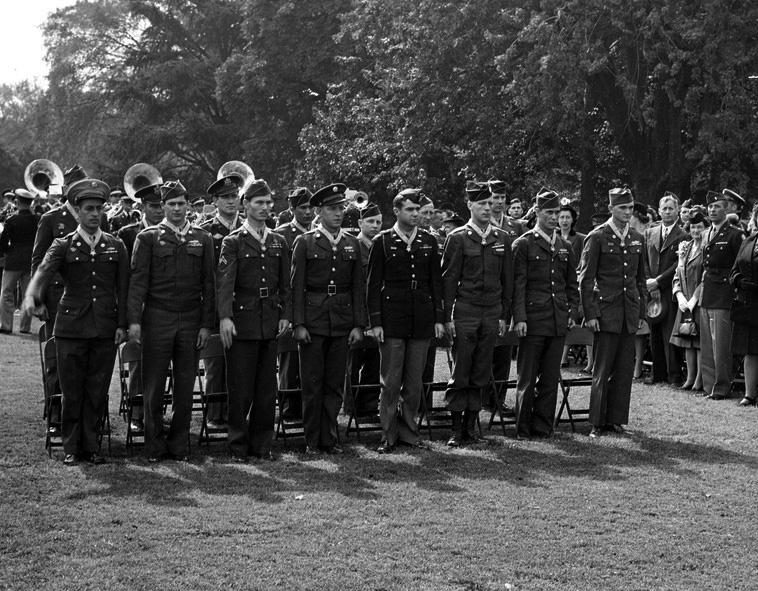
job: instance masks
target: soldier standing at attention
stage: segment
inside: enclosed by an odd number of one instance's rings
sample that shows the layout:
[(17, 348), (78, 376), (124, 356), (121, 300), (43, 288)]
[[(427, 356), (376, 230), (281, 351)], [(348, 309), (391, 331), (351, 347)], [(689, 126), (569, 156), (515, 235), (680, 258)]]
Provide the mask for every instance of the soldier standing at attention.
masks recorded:
[[(135, 193), (135, 197), (141, 200), (143, 207), (142, 218), (139, 222), (125, 226), (119, 230), (117, 236), (124, 242), (130, 261), (132, 256), (137, 235), (143, 230), (158, 225), (164, 218), (163, 206), (161, 200), (159, 183), (142, 188)], [(143, 393), (141, 361), (129, 362), (129, 379), (128, 388), (130, 397)], [(144, 429), (144, 408), (141, 404), (133, 408), (133, 416), (131, 429), (140, 434)]]
[(380, 454), (389, 453), (399, 444), (420, 448), (425, 447), (419, 436), (417, 416), (423, 390), (422, 378), (430, 339), (434, 337), (441, 338), (443, 334), (442, 283), (439, 252), (436, 241), (429, 233), (417, 230), (422, 192), (418, 189), (405, 189), (393, 199), (393, 209), (398, 222), (392, 228), (383, 232), (373, 241), (369, 260), (367, 299), (372, 336), (378, 341), (381, 360), (381, 380), (380, 415), (383, 439), (377, 450)]
[(241, 228), (224, 238), (218, 270), (217, 291), (218, 315), (220, 319), (220, 339), (226, 349), (229, 410), (228, 416), (229, 448), (235, 461), (246, 462), (249, 455), (264, 459), (272, 459), (271, 448), (274, 431), (276, 400), (276, 341), (291, 325), (290, 259), (284, 238), (266, 227), (265, 221), (271, 213), (273, 202), (270, 188), (263, 179), (255, 179), (245, 189), (242, 200), (246, 218)]
[(518, 378), (515, 412), (516, 416), (517, 438), (527, 439), (531, 436), (548, 437), (552, 435), (560, 371), (560, 362), (566, 334), (575, 325), (579, 310), (579, 296), (576, 269), (571, 243), (556, 234), (560, 205), (558, 195), (552, 191), (544, 191), (537, 195), (535, 208), (537, 223), (535, 228), (519, 237), (513, 244), (514, 270), (513, 318), (519, 341), (517, 366)]
[(594, 333), (593, 354), (593, 378), (590, 403), (590, 422), (593, 426), (590, 437), (597, 437), (608, 431), (623, 432), (623, 425), (628, 423), (629, 410), (635, 353), (635, 335), (646, 312), (646, 299), (645, 246), (643, 236), (628, 225), (635, 205), (630, 189), (611, 189), (609, 193), (609, 207), (611, 218), (588, 234), (584, 244), (580, 270), (580, 289), (587, 329)]
[[(288, 212), (291, 219), (275, 228), (275, 232), (283, 237), (287, 247), (290, 261), (295, 240), (299, 236), (309, 231), (314, 218), (314, 208), (310, 205), (311, 191), (304, 187), (295, 187), (288, 196), (290, 207), (280, 215), (280, 220), (284, 219), (282, 215)], [(300, 389), (299, 360), (297, 350), (280, 352), (278, 360), (279, 365), (278, 382), (279, 388), (283, 390), (296, 390)], [(302, 400), (300, 392), (289, 392), (284, 401), (283, 415), (285, 419), (296, 419), (302, 417)]]
[(337, 416), (343, 401), (344, 379), (349, 346), (363, 338), (363, 329), (367, 323), (365, 305), (365, 280), (362, 267), (358, 240), (341, 229), (345, 208), (345, 184), (337, 183), (321, 188), (310, 200), (321, 220), (319, 226), (296, 239), (292, 259), (292, 277), (294, 335), (299, 347), (303, 402), (303, 416), (306, 444), (306, 454), (316, 454), (319, 450), (329, 453), (343, 453), (337, 443)]
[(64, 464), (72, 465), (81, 460), (99, 465), (105, 461), (99, 454), (98, 431), (104, 414), (117, 347), (126, 336), (126, 303), (129, 267), (126, 249), (121, 240), (100, 230), (102, 210), (109, 193), (109, 186), (100, 180), (84, 179), (70, 186), (67, 203), (73, 204), (78, 224), (76, 230), (63, 238), (56, 239), (39, 266), (26, 294), (24, 307), (38, 315), (45, 315), (44, 294), (47, 285), (59, 272), (66, 284), (58, 307), (54, 329), (62, 397), (61, 424), (64, 452)]
[[(132, 258), (128, 303), (129, 338), (142, 344), (142, 369), (145, 394), (145, 452), (150, 462), (156, 462), (166, 456), (183, 461), (188, 459), (193, 386), (198, 366), (198, 350), (206, 346), (214, 324), (215, 310), (214, 257), (211, 235), (187, 222), (187, 192), (179, 180), (163, 183), (160, 190), (166, 219), (157, 226), (138, 233)], [(169, 362), (173, 369), (173, 414), (168, 437), (164, 433), (162, 410)]]
[(481, 407), (482, 389), (488, 386), (492, 370), (493, 349), (497, 335), (504, 336), (509, 318), (513, 286), (513, 267), (511, 242), (504, 231), (490, 224), (492, 200), (488, 183), (470, 182), (466, 186), (467, 205), (472, 217), (465, 225), (450, 232), (445, 244), (442, 264), (444, 315), (446, 330), (452, 339), (453, 370), (445, 396), (447, 405), (452, 414), (453, 431), (447, 445), (457, 447), (471, 438), (476, 442), (475, 425)]
[[(207, 193), (216, 207), (216, 214), (202, 223), (200, 227), (208, 232), (212, 236), (214, 251), (214, 267), (218, 265), (223, 239), (242, 225), (243, 221), (238, 213), (240, 198), (239, 193), (244, 180), (237, 174), (231, 174), (216, 181), (208, 187)], [(205, 393), (227, 392), (226, 373), (224, 359), (218, 358), (209, 358), (204, 360), (205, 376)], [(215, 430), (223, 430), (227, 415), (227, 403), (210, 403), (207, 410), (208, 428)], [(219, 329), (218, 318), (213, 333), (217, 333)]]

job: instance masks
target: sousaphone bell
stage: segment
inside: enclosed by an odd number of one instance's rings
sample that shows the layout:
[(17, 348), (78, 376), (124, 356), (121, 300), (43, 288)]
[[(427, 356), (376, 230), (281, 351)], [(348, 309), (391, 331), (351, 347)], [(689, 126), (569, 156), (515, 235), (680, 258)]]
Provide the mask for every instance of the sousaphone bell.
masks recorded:
[(38, 159), (33, 161), (26, 167), (24, 175), (24, 181), (27, 189), (33, 193), (37, 193), (46, 194), (52, 186), (62, 187), (64, 180), (63, 172), (60, 167), (52, 161), (45, 159)]
[(126, 193), (134, 199), (137, 191), (146, 187), (157, 184), (162, 184), (163, 180), (158, 170), (154, 167), (146, 163), (137, 163), (129, 168), (125, 174), (124, 179), (124, 188)]

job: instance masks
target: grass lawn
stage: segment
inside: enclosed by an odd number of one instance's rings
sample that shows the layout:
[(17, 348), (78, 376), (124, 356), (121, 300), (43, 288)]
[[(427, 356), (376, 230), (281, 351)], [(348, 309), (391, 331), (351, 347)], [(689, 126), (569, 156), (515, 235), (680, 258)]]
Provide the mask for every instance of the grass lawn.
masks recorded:
[[(36, 337), (0, 336), (0, 494), (0, 589), (426, 589), (430, 590), (677, 589), (758, 589), (756, 542), (758, 535), (758, 409), (737, 407), (737, 399), (715, 403), (668, 387), (634, 386), (629, 434), (590, 440), (585, 422), (573, 436), (568, 425), (561, 426), (562, 437), (548, 441), (516, 441), (511, 426), (505, 439), (498, 428), (487, 434), (489, 444), (449, 451), (439, 430), (434, 433), (433, 451), (377, 456), (378, 433), (364, 434), (359, 444), (351, 435), (343, 457), (304, 458), (301, 440), (275, 444), (278, 461), (239, 465), (231, 463), (221, 443), (200, 451), (194, 441), (192, 462), (151, 465), (138, 453), (130, 457), (124, 449), (125, 425), (117, 414), (117, 382), (111, 389), (111, 417), (114, 430), (113, 453), (107, 465), (63, 467), (59, 448), (50, 460), (45, 450), (41, 384)], [(577, 392), (578, 407), (587, 395)]]

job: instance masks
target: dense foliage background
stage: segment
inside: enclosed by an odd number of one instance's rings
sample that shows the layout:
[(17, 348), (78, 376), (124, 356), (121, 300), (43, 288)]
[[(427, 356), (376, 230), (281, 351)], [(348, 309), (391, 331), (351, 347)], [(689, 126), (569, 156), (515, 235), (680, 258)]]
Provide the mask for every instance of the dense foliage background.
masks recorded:
[(46, 89), (26, 83), (0, 89), (0, 187), (19, 185), (22, 168), (33, 158), (47, 157), (65, 168), (77, 162), (112, 184), (121, 184), (124, 170), (139, 160), (155, 164), (166, 178), (181, 177), (195, 193), (202, 193), (224, 161), (242, 158), (282, 196), (297, 182), (313, 187), (340, 179), (386, 206), (399, 187), (422, 186), (436, 199), (459, 203), (465, 180), (498, 177), (508, 182), (511, 192), (528, 200), (544, 184), (579, 200), (584, 222), (613, 185), (629, 184), (639, 200), (652, 204), (666, 189), (701, 202), (707, 190), (729, 187), (750, 198), (756, 194), (758, 127), (758, 7), (755, 3), (724, 0), (454, 0), (108, 0), (80, 1), (51, 15), (44, 27), (50, 72)]

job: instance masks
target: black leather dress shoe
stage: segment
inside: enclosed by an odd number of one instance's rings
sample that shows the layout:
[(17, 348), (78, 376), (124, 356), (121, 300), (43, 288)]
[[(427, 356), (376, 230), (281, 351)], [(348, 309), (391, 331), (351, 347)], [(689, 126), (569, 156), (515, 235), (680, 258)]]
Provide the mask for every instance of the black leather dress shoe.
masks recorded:
[(394, 449), (394, 446), (390, 444), (385, 440), (382, 440), (380, 444), (376, 449), (377, 453), (382, 454), (387, 454), (391, 453)]
[(78, 460), (75, 454), (66, 454), (63, 460), (63, 464), (66, 465), (74, 465), (78, 463)]
[(751, 398), (747, 396), (743, 397), (739, 404), (739, 405), (744, 407), (751, 406), (755, 406), (758, 397), (755, 397)]
[(405, 447), (409, 447), (414, 449), (427, 451), (431, 451), (431, 448), (428, 443), (422, 440), (418, 440), (417, 442), (411, 443), (403, 441), (398, 441), (398, 445)]
[(589, 435), (589, 437), (594, 439), (599, 437), (603, 435), (603, 430), (599, 427), (593, 427)]
[(318, 456), (322, 453), (320, 449), (309, 446), (306, 446), (305, 451), (305, 455), (311, 457)]
[(331, 455), (340, 455), (344, 454), (344, 450), (338, 445), (334, 445), (334, 446), (322, 448), (323, 452), (328, 454)]
[(724, 396), (715, 394), (711, 394), (705, 397), (710, 400), (716, 400), (716, 401), (728, 399), (726, 398), (728, 397)]
[(231, 458), (233, 462), (243, 464), (248, 463), (248, 457), (246, 456), (235, 454), (231, 454)]
[(189, 456), (187, 455), (180, 455), (172, 453), (168, 453), (170, 454), (167, 454), (167, 458), (174, 461), (184, 462), (188, 462), (189, 460)]
[(86, 462), (95, 465), (101, 465), (107, 462), (106, 461), (105, 458), (95, 453), (81, 453), (81, 459)]

